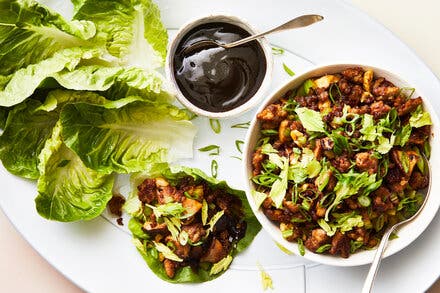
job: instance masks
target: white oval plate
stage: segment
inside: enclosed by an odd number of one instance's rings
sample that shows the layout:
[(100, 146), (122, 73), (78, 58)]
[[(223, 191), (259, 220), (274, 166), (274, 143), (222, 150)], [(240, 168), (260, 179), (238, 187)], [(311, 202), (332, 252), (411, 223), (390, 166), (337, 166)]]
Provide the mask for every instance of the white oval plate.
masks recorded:
[[(39, 217), (35, 210), (34, 203), (36, 188), (34, 183), (12, 176), (0, 167), (0, 181), (3, 193), (0, 197), (0, 205), (15, 226), (37, 251), (61, 272), (88, 292), (145, 292), (150, 290), (190, 292), (203, 292), (210, 289), (219, 292), (234, 292), (245, 285), (248, 292), (262, 291), (256, 261), (260, 262), (272, 277), (277, 292), (359, 292), (369, 267), (341, 268), (315, 264), (296, 256), (286, 256), (273, 243), (264, 231), (259, 234), (255, 242), (246, 252), (235, 259), (231, 269), (214, 281), (198, 285), (172, 285), (160, 280), (152, 274), (132, 244), (128, 233), (112, 225), (103, 216), (86, 223), (65, 223), (49, 222)], [(164, 22), (168, 28), (175, 29), (190, 19), (203, 15), (221, 13), (239, 16), (247, 20), (260, 31), (301, 14), (314, 13), (325, 15), (325, 21), (310, 27), (295, 31), (282, 33), (269, 37), (270, 42), (291, 51), (275, 59), (273, 89), (290, 77), (281, 70), (283, 61), (297, 73), (301, 73), (313, 64), (329, 63), (362, 63), (387, 69), (418, 86), (436, 109), (440, 109), (440, 84), (438, 80), (413, 52), (382, 26), (372, 20), (366, 15), (343, 1), (337, 0), (279, 0), (275, 1), (253, 0), (231, 0), (215, 1), (193, 0), (158, 0)], [(436, 249), (440, 241), (440, 219), (438, 214), (424, 233), (407, 248), (385, 260), (375, 287), (376, 292), (419, 292), (428, 288), (439, 275), (440, 250)], [(252, 116), (252, 112), (241, 117), (222, 122), (222, 132), (219, 136), (212, 132), (206, 119), (197, 119), (196, 124), (201, 128), (196, 141), (195, 149), (210, 144), (217, 144), (222, 146), (222, 156), (218, 158), (220, 179), (225, 179), (233, 186), (243, 189), (244, 184), (239, 160), (230, 157), (240, 155), (235, 148), (235, 140), (244, 140), (245, 129), (230, 129), (231, 124), (249, 121)], [(209, 173), (212, 158), (195, 150), (195, 158), (187, 164), (197, 166)], [(45, 0), (49, 4), (67, 16), (71, 15), (71, 4), (58, 0)]]

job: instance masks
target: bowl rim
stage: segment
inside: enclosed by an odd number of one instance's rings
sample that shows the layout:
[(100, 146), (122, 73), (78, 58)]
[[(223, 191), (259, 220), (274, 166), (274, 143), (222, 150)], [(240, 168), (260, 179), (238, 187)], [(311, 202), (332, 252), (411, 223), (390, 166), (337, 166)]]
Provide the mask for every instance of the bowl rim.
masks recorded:
[[(251, 192), (254, 188), (250, 178), (252, 169), (251, 166), (251, 158), (259, 127), (259, 124), (256, 118), (256, 114), (262, 111), (266, 106), (282, 97), (287, 91), (298, 86), (308, 78), (339, 72), (344, 69), (354, 67), (360, 67), (373, 70), (374, 74), (379, 76), (384, 77), (400, 87), (410, 86), (411, 88), (415, 88), (414, 96), (419, 96), (423, 97), (423, 105), (426, 111), (430, 113), (432, 124), (430, 143), (431, 147), (431, 153), (430, 162), (435, 162), (438, 155), (435, 146), (440, 145), (439, 139), (440, 135), (438, 128), (440, 124), (439, 119), (432, 105), (427, 97), (415, 83), (409, 83), (399, 75), (388, 69), (361, 63), (327, 63), (313, 66), (306, 71), (284, 82), (278, 87), (271, 92), (258, 108), (252, 119), (246, 135), (243, 153), (242, 169), (246, 195), (248, 201), (256, 217), (261, 224), (263, 228), (271, 237), (275, 241), (293, 254), (298, 255), (298, 246), (296, 242), (289, 242), (282, 237), (278, 227), (266, 217), (259, 207), (257, 210)], [(399, 234), (404, 232), (404, 237), (389, 242), (384, 254), (383, 258), (393, 255), (406, 247), (419, 237), (422, 232), (426, 229), (438, 211), (440, 204), (440, 197), (431, 196), (440, 190), (440, 182), (436, 183), (433, 179), (431, 185), (430, 195), (424, 209), (416, 219), (399, 229)], [(358, 266), (368, 264), (372, 262), (376, 249), (366, 250), (351, 254), (349, 258), (314, 253), (306, 249), (305, 253), (303, 257), (309, 260), (328, 265), (349, 267), (350, 266)], [(435, 179), (435, 166), (432, 166), (432, 172), (431, 177)]]
[(226, 22), (239, 26), (247, 31), (251, 34), (256, 34), (260, 32), (248, 23), (249, 22), (241, 17), (225, 14), (208, 14), (210, 15), (201, 16), (191, 19), (181, 26), (174, 38), (168, 43), (167, 54), (165, 62), (165, 75), (170, 82), (179, 101), (182, 104), (191, 111), (198, 115), (210, 118), (228, 118), (237, 116), (244, 113), (257, 106), (261, 101), (270, 88), (273, 72), (273, 61), (272, 50), (270, 45), (266, 38), (263, 37), (257, 40), (263, 51), (266, 61), (266, 70), (262, 81), (256, 93), (247, 101), (243, 104), (233, 109), (223, 112), (211, 112), (200, 108), (191, 103), (182, 93), (177, 83), (174, 75), (173, 60), (176, 48), (182, 39), (190, 30), (199, 25), (212, 22)]

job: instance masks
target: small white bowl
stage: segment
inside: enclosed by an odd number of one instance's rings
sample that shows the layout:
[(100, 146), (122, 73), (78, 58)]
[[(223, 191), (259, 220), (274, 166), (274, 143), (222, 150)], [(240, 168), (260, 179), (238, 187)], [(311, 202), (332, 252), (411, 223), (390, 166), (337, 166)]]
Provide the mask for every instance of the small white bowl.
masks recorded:
[[(426, 228), (434, 217), (440, 205), (440, 180), (435, 180), (436, 177), (440, 175), (440, 164), (433, 164), (440, 161), (440, 138), (439, 129), (440, 123), (438, 117), (428, 99), (436, 98), (424, 95), (419, 87), (412, 83), (408, 83), (395, 74), (383, 69), (366, 65), (352, 64), (337, 64), (317, 67), (295, 77), (274, 91), (262, 104), (258, 109), (257, 113), (261, 112), (265, 107), (281, 98), (290, 90), (298, 87), (306, 80), (310, 78), (340, 72), (347, 68), (359, 66), (365, 69), (370, 69), (374, 71), (375, 76), (383, 77), (399, 87), (407, 87), (416, 88), (413, 97), (421, 96), (423, 100), (425, 109), (430, 113), (432, 122), (431, 151), (431, 155), (430, 159), (431, 165), (431, 184), (430, 195), (424, 209), (421, 213), (415, 220), (399, 229), (397, 239), (389, 241), (384, 257), (387, 257), (396, 253), (407, 246), (417, 238)], [(293, 253), (298, 254), (298, 245), (283, 238), (278, 226), (268, 219), (264, 214), (261, 209), (257, 209), (251, 193), (254, 189), (254, 185), (251, 179), (252, 175), (252, 153), (259, 138), (260, 124), (258, 120), (254, 117), (248, 130), (244, 147), (243, 169), (245, 176), (245, 188), (248, 200), (257, 218), (264, 228), (271, 236), (274, 240)], [(304, 257), (309, 260), (325, 264), (337, 266), (356, 266), (371, 263), (375, 254), (376, 250), (371, 250), (359, 251), (346, 258), (335, 256), (314, 253), (306, 249)]]
[(226, 118), (240, 115), (254, 107), (262, 100), (269, 88), (272, 76), (273, 60), (271, 47), (265, 38), (260, 38), (258, 41), (264, 53), (266, 61), (266, 71), (262, 82), (257, 92), (247, 101), (243, 104), (231, 110), (223, 112), (211, 112), (200, 108), (191, 103), (183, 94), (179, 88), (174, 75), (173, 60), (177, 48), (181, 40), (193, 28), (205, 23), (220, 22), (229, 23), (241, 27), (252, 35), (259, 33), (247, 23), (247, 22), (235, 16), (221, 15), (209, 15), (209, 16), (198, 18), (187, 23), (179, 30), (175, 38), (169, 43), (165, 67), (166, 76), (171, 82), (175, 89), (178, 100), (187, 108), (198, 115), (213, 118)]

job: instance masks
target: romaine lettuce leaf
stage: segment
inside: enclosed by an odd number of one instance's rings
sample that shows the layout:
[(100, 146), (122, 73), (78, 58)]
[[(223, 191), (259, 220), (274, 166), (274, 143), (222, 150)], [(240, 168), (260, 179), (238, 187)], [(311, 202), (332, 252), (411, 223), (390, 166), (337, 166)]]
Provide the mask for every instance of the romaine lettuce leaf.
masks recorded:
[(104, 67), (96, 65), (78, 67), (73, 71), (65, 70), (61, 72), (54, 74), (53, 78), (62, 86), (69, 89), (80, 90), (99, 91), (101, 95), (110, 100), (117, 100), (129, 96), (139, 96), (146, 100), (162, 102), (171, 102), (175, 99), (169, 92), (167, 83), (163, 76), (156, 71), (138, 68)]
[(99, 65), (81, 66), (77, 66), (79, 62), (96, 57), (103, 57), (104, 52), (98, 49), (92, 49), (72, 48), (57, 53), (52, 57), (41, 62), (21, 69), (11, 76), (9, 80), (5, 78), (5, 83), (3, 88), (0, 87), (0, 105), (5, 106), (9, 106), (17, 104), (29, 97), (42, 83), (46, 79), (51, 78), (57, 82), (61, 86), (68, 89), (86, 91), (99, 91), (100, 94), (111, 100), (117, 100), (132, 95), (136, 95), (150, 101), (156, 101), (160, 103), (169, 102), (173, 101), (173, 97), (168, 91), (167, 84), (163, 77), (155, 71), (137, 68), (105, 67)]
[(30, 99), (24, 103), (18, 105), (13, 108), (8, 116), (8, 121), (3, 133), (0, 137), (0, 157), (6, 169), (13, 174), (27, 178), (36, 179), (40, 176), (37, 169), (38, 161), (38, 156), (46, 141), (51, 135), (53, 127), (58, 120), (61, 106), (67, 103), (72, 103), (81, 101), (93, 104), (105, 104), (105, 107), (116, 107), (121, 106), (128, 102), (132, 102), (133, 98), (127, 98), (116, 101), (110, 101), (95, 93), (64, 90), (55, 90), (48, 93), (44, 102), (42, 103), (34, 99)]
[[(170, 166), (165, 163), (151, 165), (147, 171), (141, 173), (133, 174), (131, 178), (132, 184), (132, 192), (130, 197), (135, 198), (138, 185), (146, 178), (154, 178), (160, 176), (165, 178), (170, 182), (178, 182), (179, 179), (188, 176), (192, 176), (196, 182), (204, 181), (210, 186), (216, 189), (223, 189), (228, 193), (234, 195), (240, 199), (242, 203), (243, 213), (243, 219), (247, 224), (246, 233), (244, 237), (238, 242), (236, 247), (232, 250), (232, 257), (241, 252), (248, 247), (261, 229), (261, 226), (255, 217), (248, 203), (244, 192), (230, 188), (225, 181), (220, 181), (207, 175), (198, 169), (181, 166)], [(196, 271), (189, 266), (178, 269), (173, 279), (168, 278), (162, 263), (158, 257), (158, 253), (154, 245), (148, 245), (148, 241), (143, 234), (139, 235), (139, 231), (138, 227), (141, 225), (139, 221), (136, 217), (137, 213), (135, 212), (130, 222), (135, 244), (137, 249), (143, 257), (150, 268), (157, 276), (166, 281), (173, 283), (198, 283), (213, 280), (225, 272), (220, 270), (217, 274), (210, 274), (210, 268), (201, 267)], [(131, 207), (132, 212), (137, 210)], [(141, 203), (138, 200), (139, 208)]]
[(41, 102), (31, 99), (15, 107), (10, 111), (4, 132), (0, 137), (0, 158), (4, 166), (10, 173), (27, 178), (36, 179), (40, 176), (37, 168), (38, 162), (38, 155), (43, 147), (45, 142), (51, 135), (52, 129), (59, 117), (58, 113), (42, 111), (36, 110), (41, 106)]
[(113, 109), (82, 103), (65, 105), (61, 113), (62, 136), (66, 144), (79, 155), (87, 167), (107, 174), (112, 172), (127, 173), (141, 171), (148, 167), (151, 163), (172, 161), (183, 158), (188, 158), (192, 156), (192, 145), (196, 130), (184, 111), (168, 104), (154, 105), (144, 102), (137, 101), (120, 108)]
[(119, 0), (86, 0), (76, 4), (78, 8), (74, 18), (78, 20), (86, 20), (93, 21), (97, 28), (97, 33), (93, 40), (96, 43), (104, 43), (109, 53), (118, 58), (119, 65), (128, 65), (143, 68), (155, 68), (162, 65), (166, 55), (167, 33), (160, 19), (160, 12), (157, 6), (150, 0), (135, 0), (131, 1)]
[(63, 221), (63, 222), (92, 219), (99, 215), (106, 207), (107, 202), (111, 199), (114, 179), (114, 175), (109, 175), (101, 174), (93, 170), (86, 168), (80, 158), (62, 142), (60, 135), (61, 129), (58, 123), (53, 130), (52, 137), (48, 139), (39, 157), (40, 159), (39, 169), (41, 174), (37, 184), (38, 192), (38, 196), (35, 200), (37, 210), (39, 214), (45, 218), (52, 220)]
[(67, 21), (61, 16), (35, 1), (31, 0), (2, 0), (0, 4), (0, 75), (7, 75), (11, 74), (17, 70), (31, 64), (35, 64), (41, 61), (51, 57), (57, 52), (63, 49), (91, 44), (87, 40), (94, 36), (96, 32), (95, 25), (89, 21), (79, 20)]
[(73, 48), (65, 49), (56, 53), (51, 57), (44, 60), (36, 64), (33, 64), (18, 70), (13, 74), (7, 78), (3, 78), (0, 90), (0, 106), (9, 106), (16, 105), (32, 95), (38, 86), (46, 79), (50, 77), (54, 77), (56, 73), (60, 72), (65, 69), (71, 71), (83, 60), (102, 56), (104, 53), (100, 48), (90, 49), (76, 47), (78, 48)]

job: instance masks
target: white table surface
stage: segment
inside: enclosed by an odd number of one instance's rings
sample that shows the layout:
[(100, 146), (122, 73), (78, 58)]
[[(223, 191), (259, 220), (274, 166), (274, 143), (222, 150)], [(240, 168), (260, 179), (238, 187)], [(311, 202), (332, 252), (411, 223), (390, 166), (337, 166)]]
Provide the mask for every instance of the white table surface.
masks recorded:
[[(440, 77), (440, 35), (437, 30), (440, 26), (440, 19), (437, 14), (440, 9), (440, 0), (386, 0), (350, 0), (354, 5), (359, 7), (383, 24), (400, 38), (419, 55), (438, 77)], [(77, 293), (82, 291), (47, 263), (19, 234), (0, 209), (0, 292), (37, 292), (52, 293), (59, 292), (68, 293), (73, 292)], [(440, 292), (440, 280), (428, 292)], [(5, 193), (0, 196), (7, 196)]]

